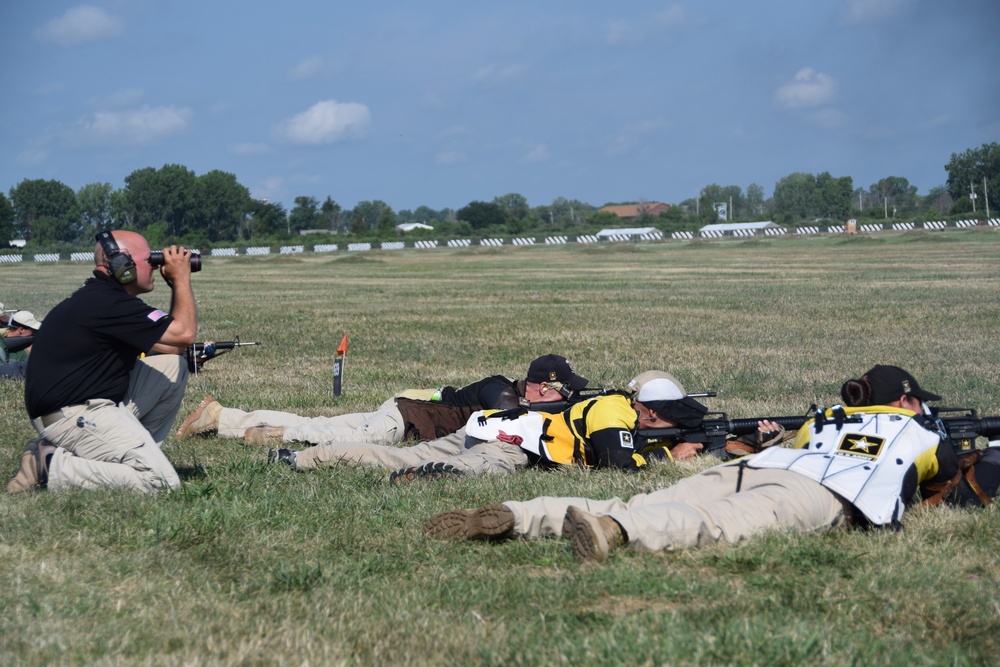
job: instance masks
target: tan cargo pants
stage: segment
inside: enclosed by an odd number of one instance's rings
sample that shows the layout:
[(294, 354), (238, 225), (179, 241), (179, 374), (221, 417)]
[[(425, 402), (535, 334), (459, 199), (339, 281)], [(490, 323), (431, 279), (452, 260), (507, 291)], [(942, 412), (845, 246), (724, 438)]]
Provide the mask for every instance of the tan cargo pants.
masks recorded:
[(182, 402), (188, 375), (186, 360), (178, 355), (155, 355), (138, 361), (130, 374), (129, 386), (124, 402), (117, 404), (104, 398), (66, 407), (49, 416), (47, 427), (39, 417), (31, 422), (39, 435), (58, 447), (48, 467), (48, 489), (74, 488), (121, 487), (143, 492), (150, 492), (179, 487), (179, 476), (161, 449)]
[(632, 544), (649, 551), (672, 550), (716, 542), (735, 543), (751, 535), (770, 529), (791, 529), (803, 531), (815, 531), (833, 528), (845, 521), (844, 503), (837, 495), (805, 476), (787, 470), (743, 468), (741, 481), (739, 465), (724, 465), (711, 468), (668, 487), (645, 494), (639, 494), (626, 501), (616, 498), (607, 500), (561, 497), (540, 497), (529, 501), (504, 503), (515, 515), (514, 533), (529, 538), (560, 535), (564, 516), (568, 507), (575, 506), (593, 514), (608, 515), (620, 524)]

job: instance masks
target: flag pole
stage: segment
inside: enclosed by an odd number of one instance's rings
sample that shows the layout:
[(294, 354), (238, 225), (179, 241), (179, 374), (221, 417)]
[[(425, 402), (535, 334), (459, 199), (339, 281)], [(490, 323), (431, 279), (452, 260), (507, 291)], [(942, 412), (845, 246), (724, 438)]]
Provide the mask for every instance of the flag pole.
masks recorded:
[(342, 383), (346, 356), (348, 345), (348, 335), (345, 333), (342, 340), (337, 348), (333, 369), (333, 392), (335, 397), (339, 397), (342, 392)]

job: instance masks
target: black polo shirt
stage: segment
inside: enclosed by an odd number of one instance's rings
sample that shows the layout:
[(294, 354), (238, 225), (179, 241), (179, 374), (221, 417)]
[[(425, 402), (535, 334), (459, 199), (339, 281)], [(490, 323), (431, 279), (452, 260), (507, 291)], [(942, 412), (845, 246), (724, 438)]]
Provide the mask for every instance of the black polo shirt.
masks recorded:
[(472, 407), (476, 409), (510, 409), (518, 407), (519, 403), (516, 386), (514, 382), (500, 375), (488, 377), (476, 382), (458, 389), (451, 387), (444, 387), (441, 391), (441, 402), (445, 404), (460, 407)]
[(121, 403), (127, 391), (130, 373), (141, 353), (148, 352), (164, 334), (172, 319), (168, 314), (149, 306), (128, 292), (111, 277), (96, 270), (94, 276), (70, 297), (59, 304), (47, 314), (44, 326), (36, 333), (27, 372), (25, 388), (25, 405), (30, 418), (43, 416), (63, 407), (99, 398)]

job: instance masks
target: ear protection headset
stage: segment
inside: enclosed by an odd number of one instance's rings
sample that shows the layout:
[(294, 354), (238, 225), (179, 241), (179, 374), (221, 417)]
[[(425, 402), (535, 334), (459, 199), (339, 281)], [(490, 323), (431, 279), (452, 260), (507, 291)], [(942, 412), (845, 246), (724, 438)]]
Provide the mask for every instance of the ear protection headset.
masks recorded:
[(121, 284), (129, 284), (137, 279), (136, 265), (133, 259), (129, 254), (122, 252), (112, 235), (110, 229), (97, 233), (96, 238), (104, 252), (104, 265), (112, 276)]

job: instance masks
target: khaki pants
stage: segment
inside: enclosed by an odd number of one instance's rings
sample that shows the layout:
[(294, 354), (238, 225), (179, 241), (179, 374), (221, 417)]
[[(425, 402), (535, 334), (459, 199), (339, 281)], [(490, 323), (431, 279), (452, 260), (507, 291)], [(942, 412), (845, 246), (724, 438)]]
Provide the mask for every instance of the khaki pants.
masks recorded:
[(610, 516), (620, 524), (631, 543), (650, 551), (670, 550), (716, 542), (735, 543), (753, 534), (769, 529), (790, 529), (809, 531), (828, 529), (844, 523), (844, 503), (832, 492), (813, 480), (788, 470), (743, 468), (740, 492), (736, 491), (740, 468), (737, 464), (715, 467), (654, 492), (634, 496), (626, 502), (618, 498), (595, 500), (580, 498), (541, 497), (529, 501), (504, 503), (515, 515), (514, 533), (530, 538), (559, 535), (567, 507), (575, 506), (591, 513)]
[(474, 445), (449, 458), (438, 458), (430, 460), (451, 465), (461, 470), (465, 473), (476, 476), (510, 474), (528, 465), (528, 457), (524, 450), (519, 446), (497, 440), (491, 440)]
[(178, 355), (155, 355), (138, 361), (130, 374), (129, 387), (124, 401), (118, 405), (107, 399), (97, 399), (62, 409), (63, 418), (44, 428), (38, 418), (32, 422), (39, 434), (58, 448), (51, 458), (48, 471), (48, 488), (54, 490), (72, 487), (120, 487), (146, 492), (179, 487), (180, 482), (175, 469), (160, 449), (171, 427), (182, 402), (188, 374), (186, 361)]
[(218, 433), (220, 437), (243, 438), (247, 428), (262, 426), (284, 428), (283, 442), (304, 442), (319, 445), (329, 443), (396, 443), (402, 440), (404, 433), (403, 418), (396, 405), (395, 396), (382, 404), (375, 412), (346, 414), (332, 417), (305, 417), (286, 412), (263, 410), (248, 412), (224, 407), (219, 416)]
[(301, 470), (342, 465), (360, 465), (386, 468), (393, 470), (419, 465), (429, 461), (447, 460), (451, 457), (462, 452), (466, 434), (464, 428), (453, 434), (433, 440), (421, 442), (409, 447), (401, 447), (360, 442), (340, 443), (331, 443), (307, 448), (297, 453), (295, 468)]

